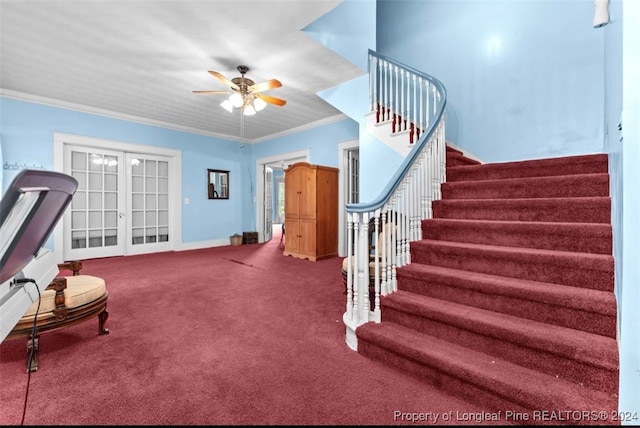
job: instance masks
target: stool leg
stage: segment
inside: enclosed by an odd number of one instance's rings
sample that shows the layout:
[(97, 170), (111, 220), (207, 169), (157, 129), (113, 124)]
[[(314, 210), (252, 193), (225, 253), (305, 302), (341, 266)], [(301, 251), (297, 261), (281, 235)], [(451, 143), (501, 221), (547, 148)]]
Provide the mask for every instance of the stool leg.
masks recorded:
[(98, 316), (99, 320), (99, 335), (105, 335), (109, 334), (109, 331), (105, 326), (108, 317), (108, 313), (105, 308), (105, 310), (101, 312)]

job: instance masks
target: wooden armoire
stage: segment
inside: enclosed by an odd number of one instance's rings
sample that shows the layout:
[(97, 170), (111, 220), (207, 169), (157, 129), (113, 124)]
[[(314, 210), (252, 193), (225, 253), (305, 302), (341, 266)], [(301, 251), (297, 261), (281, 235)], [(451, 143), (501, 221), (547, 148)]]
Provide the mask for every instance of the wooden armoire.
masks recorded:
[(305, 162), (298, 162), (286, 169), (284, 177), (285, 199), (285, 245), (284, 254), (313, 261), (334, 257), (338, 255), (338, 168), (310, 164)]

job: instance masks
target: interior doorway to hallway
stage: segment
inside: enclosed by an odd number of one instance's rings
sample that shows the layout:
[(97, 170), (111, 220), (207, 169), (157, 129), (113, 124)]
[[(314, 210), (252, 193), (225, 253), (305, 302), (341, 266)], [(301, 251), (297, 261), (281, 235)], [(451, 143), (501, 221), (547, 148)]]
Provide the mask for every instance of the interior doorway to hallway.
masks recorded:
[[(284, 209), (284, 170), (296, 162), (310, 162), (310, 154), (308, 150), (297, 152), (292, 152), (256, 160), (256, 181), (257, 185), (256, 212), (256, 222), (258, 226), (259, 242), (268, 241), (273, 234), (273, 228), (276, 223), (284, 224), (284, 215), (279, 216), (281, 203)], [(347, 222), (344, 206), (349, 203), (359, 203), (359, 140), (356, 139), (339, 144), (338, 149), (339, 184), (339, 205), (338, 221), (339, 225), (338, 246), (338, 254), (343, 257), (347, 254), (346, 235)], [(273, 205), (271, 220), (265, 218), (265, 201), (272, 201)], [(265, 183), (270, 175), (274, 186), (270, 193), (265, 190)], [(282, 196), (278, 195), (282, 184)], [(282, 177), (281, 184), (278, 177)], [(270, 170), (270, 174), (266, 172)]]
[(359, 190), (359, 140), (352, 140), (340, 144), (338, 148), (339, 168), (339, 202), (340, 212), (338, 220), (339, 227), (338, 246), (338, 255), (344, 258), (347, 254), (347, 244), (346, 240), (347, 232), (347, 216), (344, 208), (346, 204), (356, 203), (360, 203)]
[[(284, 186), (284, 170), (294, 163), (301, 162), (310, 162), (310, 154), (308, 149), (302, 151), (286, 153), (269, 157), (261, 158), (256, 160), (256, 196), (256, 223), (258, 226), (258, 242), (265, 242), (270, 240), (273, 235), (273, 230), (274, 224), (278, 221), (284, 224), (284, 218), (279, 218), (279, 203), (284, 204), (284, 191), (281, 198), (279, 194), (279, 188), (273, 186), (280, 186), (280, 181)], [(277, 178), (282, 177), (282, 182)]]

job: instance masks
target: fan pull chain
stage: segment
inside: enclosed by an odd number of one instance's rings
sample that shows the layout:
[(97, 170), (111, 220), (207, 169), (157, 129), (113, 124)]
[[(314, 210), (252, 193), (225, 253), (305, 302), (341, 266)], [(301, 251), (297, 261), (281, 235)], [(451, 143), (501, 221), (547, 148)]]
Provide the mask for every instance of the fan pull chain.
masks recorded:
[(241, 110), (240, 115), (241, 120), (240, 123), (241, 123), (240, 126), (241, 129), (240, 130), (241, 138), (244, 138), (244, 114)]

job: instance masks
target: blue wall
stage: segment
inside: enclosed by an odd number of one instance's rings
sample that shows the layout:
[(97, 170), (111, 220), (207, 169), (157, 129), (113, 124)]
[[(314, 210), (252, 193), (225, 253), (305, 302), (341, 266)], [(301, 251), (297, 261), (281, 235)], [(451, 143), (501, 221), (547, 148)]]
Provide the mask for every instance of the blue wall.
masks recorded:
[(622, 33), (622, 0), (615, 0), (610, 3), (610, 23), (597, 31), (603, 33), (605, 44), (604, 54), (605, 62), (604, 76), (605, 102), (605, 112), (604, 116), (605, 130), (604, 140), (605, 150), (609, 155), (610, 173), (610, 182), (612, 201), (612, 217), (616, 279), (616, 296), (620, 294), (622, 271), (622, 242), (623, 232), (622, 227), (623, 223), (622, 212), (622, 191), (623, 181), (621, 132), (617, 126), (621, 122), (623, 97), (622, 48), (623, 44)]
[(365, 203), (372, 202), (378, 198), (400, 166), (404, 159), (404, 157), (374, 137), (366, 131), (366, 125), (361, 125), (362, 129), (359, 144), (359, 153), (360, 161), (359, 165), (360, 187), (360, 202)]
[[(640, 25), (640, 3), (636, 0), (622, 0), (623, 28), (622, 33), (623, 43), (622, 64), (623, 82), (622, 133), (624, 141), (616, 146), (622, 148), (622, 171), (624, 175), (622, 182), (622, 201), (621, 205), (623, 224), (623, 239), (617, 244), (622, 246), (622, 284), (619, 290), (622, 315), (620, 331), (620, 410), (633, 411), (640, 417), (640, 344), (639, 336), (640, 328), (640, 313), (638, 309), (640, 302), (640, 211), (640, 135), (640, 51)], [(636, 419), (625, 422), (629, 425), (638, 425), (640, 421)], [(615, 10), (619, 12), (619, 6), (614, 4)], [(611, 18), (619, 18), (619, 14)]]
[(376, 50), (376, 24), (377, 4), (376, 0), (345, 0), (330, 12), (305, 27), (303, 31), (310, 36), (363, 70), (362, 76), (317, 93), (320, 97), (358, 123), (360, 128), (360, 172), (360, 201), (365, 202), (373, 200), (386, 185), (402, 161), (402, 157), (368, 134), (365, 125), (365, 116), (369, 111), (369, 86), (368, 69), (368, 50)]
[(302, 29), (306, 34), (359, 67), (364, 71), (368, 71), (368, 49), (375, 49), (376, 27), (376, 0), (345, 0), (329, 12), (308, 25)]
[[(273, 139), (269, 142), (255, 145), (247, 144), (242, 148), (240, 143), (221, 139), (118, 119), (4, 97), (0, 97), (0, 138), (2, 142), (3, 162), (10, 164), (24, 164), (40, 166), (45, 169), (53, 169), (54, 132), (59, 132), (140, 145), (161, 147), (180, 151), (182, 155), (182, 198), (189, 198), (189, 205), (182, 204), (182, 243), (197, 243), (228, 238), (234, 232), (256, 230), (254, 201), (255, 191), (255, 159), (310, 148), (312, 162), (337, 167), (339, 143), (357, 138), (358, 124), (348, 119), (296, 134)], [(230, 200), (208, 200), (206, 189), (206, 168), (230, 170)], [(2, 169), (5, 189), (18, 171)]]
[(310, 149), (310, 163), (334, 167), (338, 167), (338, 145), (343, 142), (352, 140), (358, 138), (358, 123), (348, 118), (344, 119), (322, 126), (302, 131), (297, 133), (276, 138), (252, 145), (252, 152), (254, 161), (252, 167), (255, 172), (255, 160), (263, 158), (276, 156), (282, 154)]
[(604, 66), (602, 33), (592, 29), (594, 0), (506, 0), (484, 1), (418, 0), (379, 0), (377, 14), (377, 46), (380, 53), (430, 74), (443, 82), (448, 92), (447, 119), (447, 140), (486, 161), (504, 161), (603, 152), (603, 74)]
[[(7, 98), (0, 98), (2, 113), (0, 124), (5, 163), (38, 164), (47, 169), (53, 169), (54, 131), (140, 145), (155, 146), (182, 151), (182, 197), (190, 199), (190, 205), (182, 205), (182, 232), (183, 242), (190, 242), (225, 238), (235, 231), (243, 231), (243, 214), (251, 200), (244, 189), (248, 187), (246, 178), (242, 175), (242, 166), (248, 162), (249, 155), (240, 151), (237, 143), (201, 135), (167, 129), (124, 120)], [(230, 199), (217, 201), (207, 200), (206, 185), (206, 168), (230, 170)], [(17, 171), (4, 170), (5, 189)], [(229, 214), (220, 217), (222, 211)]]
[[(640, 38), (640, 31), (636, 25), (623, 25), (623, 0), (612, 0), (609, 7), (610, 21), (602, 30), (605, 42), (604, 56), (605, 60), (604, 80), (605, 92), (605, 148), (609, 155), (616, 292), (618, 304), (620, 362), (620, 383), (619, 406), (622, 411), (640, 412), (640, 342), (636, 336), (640, 328), (640, 317), (636, 308), (640, 300), (640, 268), (637, 263), (640, 252), (640, 221), (640, 205), (637, 185), (640, 181), (640, 172), (637, 167), (640, 163), (640, 154), (637, 143), (640, 139), (640, 122), (635, 118), (640, 117), (639, 90), (637, 82), (640, 78), (638, 71), (640, 67), (640, 49), (634, 48)], [(635, 13), (628, 0), (624, 4), (624, 23), (638, 22), (640, 18), (640, 8), (636, 6)], [(637, 425), (638, 421), (630, 420), (624, 423)], [(622, 132), (617, 127), (622, 121), (624, 126)]]

